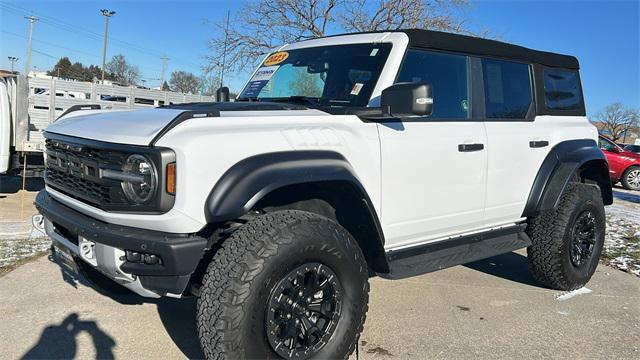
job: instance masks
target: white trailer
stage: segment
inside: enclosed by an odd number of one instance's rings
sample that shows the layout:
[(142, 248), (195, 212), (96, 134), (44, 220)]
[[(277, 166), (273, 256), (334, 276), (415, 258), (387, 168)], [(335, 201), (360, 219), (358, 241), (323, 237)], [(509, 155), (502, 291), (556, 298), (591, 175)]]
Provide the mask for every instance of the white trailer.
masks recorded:
[(0, 78), (0, 174), (12, 174), (23, 173), (27, 176), (39, 176), (43, 167), (42, 153), (44, 146), (42, 133), (48, 125), (56, 121), (65, 111), (77, 109), (81, 107), (120, 110), (132, 110), (180, 103), (216, 101), (214, 97), (179, 93), (150, 89), (138, 88), (134, 86), (105, 85), (97, 83), (49, 78), (40, 78), (9, 74), (2, 74)]

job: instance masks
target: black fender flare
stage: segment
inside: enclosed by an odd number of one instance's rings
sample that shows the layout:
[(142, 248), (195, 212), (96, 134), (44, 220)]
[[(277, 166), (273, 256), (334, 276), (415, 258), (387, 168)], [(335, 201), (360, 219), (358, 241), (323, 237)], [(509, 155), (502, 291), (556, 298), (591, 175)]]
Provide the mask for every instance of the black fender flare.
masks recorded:
[(217, 182), (207, 197), (205, 204), (205, 216), (208, 223), (222, 222), (234, 219), (244, 215), (261, 199), (266, 195), (279, 188), (290, 185), (328, 181), (345, 181), (351, 183), (359, 192), (359, 197), (363, 200), (376, 228), (380, 246), (384, 247), (384, 237), (378, 216), (372, 203), (366, 191), (348, 161), (340, 154), (334, 151), (314, 150), (307, 151), (287, 151), (268, 153), (257, 155), (241, 160), (226, 171)]
[(579, 140), (570, 140), (561, 142), (554, 146), (547, 155), (540, 168), (534, 181), (522, 217), (533, 217), (541, 211), (557, 208), (562, 193), (572, 178), (581, 167), (589, 162), (600, 162), (606, 170), (606, 174), (600, 174), (605, 179), (599, 182), (604, 202), (607, 206), (613, 202), (613, 194), (608, 172), (608, 163), (605, 156), (593, 139), (581, 139)]

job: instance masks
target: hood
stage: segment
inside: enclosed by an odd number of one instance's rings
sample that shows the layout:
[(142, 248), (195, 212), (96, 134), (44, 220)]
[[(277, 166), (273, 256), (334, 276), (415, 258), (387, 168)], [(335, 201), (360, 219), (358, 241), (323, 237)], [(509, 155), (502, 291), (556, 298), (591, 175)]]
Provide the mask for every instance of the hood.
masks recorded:
[(619, 155), (636, 159), (636, 160), (640, 160), (640, 154), (624, 150), (625, 151), (623, 151), (617, 154)]
[(285, 103), (249, 102), (235, 102), (233, 103), (200, 103), (180, 104), (164, 107), (132, 111), (86, 111), (79, 115), (72, 113), (61, 118), (49, 126), (46, 130), (47, 132), (107, 142), (146, 146), (155, 142), (156, 138), (181, 123), (195, 117), (226, 117), (247, 115), (253, 117), (267, 114), (271, 111), (277, 111), (279, 115), (294, 115), (304, 113), (324, 113), (317, 110), (309, 109), (303, 106)]

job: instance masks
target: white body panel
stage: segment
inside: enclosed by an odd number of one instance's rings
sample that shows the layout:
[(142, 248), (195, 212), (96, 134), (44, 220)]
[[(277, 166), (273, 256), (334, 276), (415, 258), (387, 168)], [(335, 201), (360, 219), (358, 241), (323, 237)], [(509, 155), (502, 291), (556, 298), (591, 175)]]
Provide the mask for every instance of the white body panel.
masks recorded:
[(0, 79), (0, 173), (3, 173), (7, 171), (9, 167), (11, 138), (11, 117), (8, 88), (7, 82), (3, 79)]
[[(271, 152), (298, 150), (330, 150), (340, 153), (349, 161), (369, 195), (378, 213), (380, 213), (380, 152), (377, 128), (375, 123), (364, 123), (356, 116), (331, 116), (318, 111), (308, 111), (307, 115), (297, 111), (262, 111), (259, 115), (248, 112), (235, 112), (232, 118), (204, 118), (192, 119), (171, 130), (158, 141), (157, 145), (173, 148), (176, 152), (176, 159), (178, 172), (175, 209), (188, 215), (205, 224), (204, 207), (207, 196), (219, 178), (232, 166), (241, 160), (254, 155)], [(195, 232), (200, 229), (188, 229)], [(182, 227), (180, 232), (187, 229)]]
[(149, 144), (156, 134), (160, 131), (172, 120), (182, 112), (182, 110), (157, 108), (134, 111), (97, 111), (80, 116), (66, 116), (47, 127), (48, 132), (114, 143), (141, 145), (145, 146)]
[[(560, 142), (573, 139), (593, 139), (597, 142), (597, 129), (591, 125), (586, 117), (539, 116), (533, 121), (511, 122), (501, 121), (485, 122), (486, 129), (490, 144), (487, 148), (488, 156), (488, 173), (485, 214), (487, 223), (498, 223), (514, 221), (520, 218), (524, 210), (529, 193), (539, 169), (550, 150)], [(549, 141), (549, 146), (538, 148), (530, 148), (529, 141)]]
[[(498, 122), (464, 121), (375, 123), (364, 121), (354, 115), (331, 115), (318, 110), (272, 110), (268, 111), (222, 111), (219, 118), (201, 117), (188, 119), (165, 133), (155, 145), (172, 149), (176, 152), (177, 184), (174, 208), (163, 215), (120, 214), (102, 211), (49, 189), (50, 193), (65, 204), (102, 221), (122, 225), (174, 233), (191, 233), (199, 231), (206, 225), (205, 202), (210, 192), (222, 175), (237, 162), (255, 155), (283, 151), (308, 150), (330, 150), (341, 154), (350, 163), (372, 202), (386, 238), (385, 249), (396, 249), (475, 232), (519, 221), (536, 174), (545, 156), (554, 145), (563, 140), (596, 137), (595, 130), (584, 117), (539, 117), (533, 122)], [(163, 128), (183, 111), (175, 109), (154, 109), (131, 112), (98, 112), (94, 115), (71, 116), (48, 127), (49, 132), (115, 143), (148, 145)], [(369, 102), (369, 106), (379, 106), (381, 91), (393, 84), (407, 47), (408, 37), (403, 33), (378, 33), (322, 38), (284, 46), (282, 50), (317, 46), (356, 43), (391, 42), (393, 46)], [(484, 144), (484, 150), (473, 152), (458, 152), (458, 144)], [(549, 146), (538, 149), (529, 148), (530, 140), (548, 140)]]
[(487, 165), (487, 151), (463, 152), (458, 151), (458, 144), (488, 144), (483, 122), (417, 122), (379, 124), (379, 128), (382, 147), (382, 192), (383, 226), (386, 238), (385, 248), (401, 247), (415, 243), (421, 243), (477, 228), (483, 226)]

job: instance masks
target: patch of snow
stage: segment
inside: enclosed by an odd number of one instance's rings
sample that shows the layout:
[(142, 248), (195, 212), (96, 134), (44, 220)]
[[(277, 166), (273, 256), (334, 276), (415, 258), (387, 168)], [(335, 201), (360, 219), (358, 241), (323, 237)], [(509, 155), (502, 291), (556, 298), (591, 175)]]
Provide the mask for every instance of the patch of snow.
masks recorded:
[(557, 297), (556, 300), (561, 301), (565, 301), (570, 299), (576, 296), (590, 293), (593, 291), (585, 287), (581, 288), (577, 289), (564, 294)]

